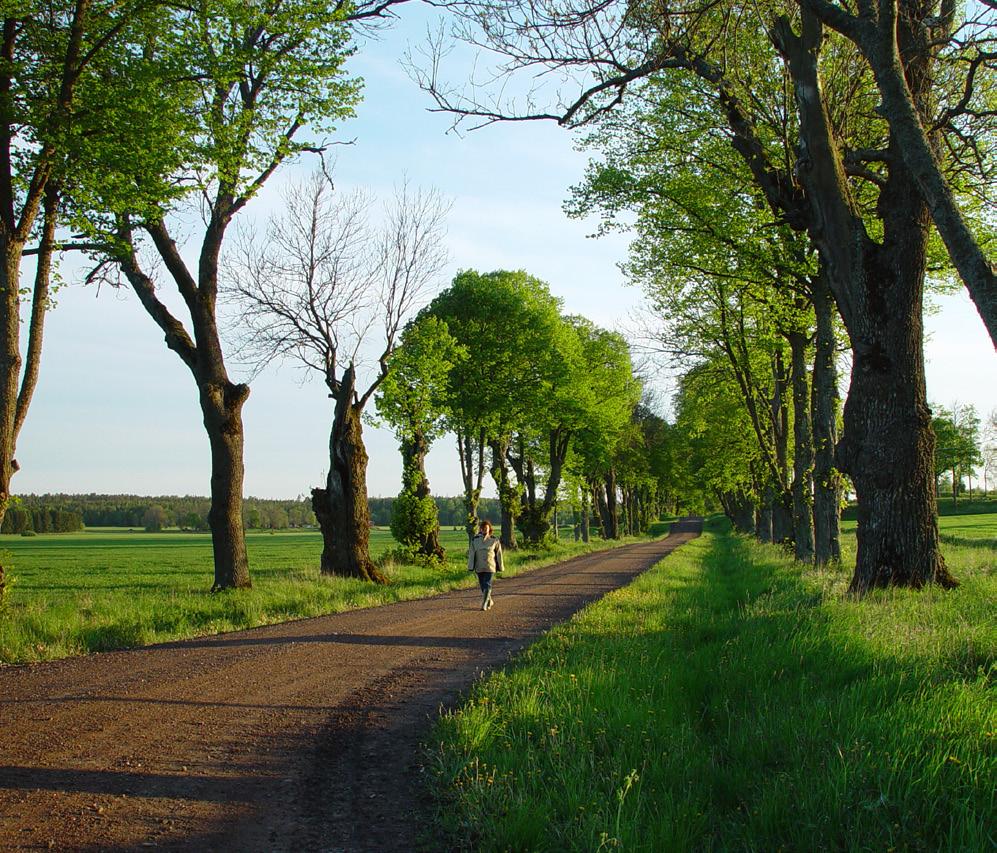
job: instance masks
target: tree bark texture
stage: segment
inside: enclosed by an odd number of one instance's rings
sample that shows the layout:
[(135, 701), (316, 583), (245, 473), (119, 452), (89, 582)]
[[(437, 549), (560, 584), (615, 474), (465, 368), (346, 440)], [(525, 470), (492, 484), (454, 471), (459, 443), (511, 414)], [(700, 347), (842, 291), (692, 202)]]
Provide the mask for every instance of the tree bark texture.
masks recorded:
[(814, 452), (814, 528), (816, 565), (823, 566), (840, 560), (840, 519), (841, 489), (840, 476), (835, 466), (834, 453), (838, 438), (837, 418), (839, 402), (835, 361), (835, 338), (833, 324), (834, 309), (833, 298), (825, 274), (819, 273), (813, 284), (813, 289), (816, 323), (816, 333), (811, 402), (812, 412)]
[(921, 302), (927, 232), (926, 210), (919, 197), (908, 195), (910, 216), (920, 208), (924, 229), (904, 228), (906, 238), (880, 252), (869, 252), (870, 294), (886, 298), (875, 302), (872, 320), (852, 331), (854, 359), (850, 386), (844, 409), (844, 433), (836, 452), (839, 469), (851, 477), (858, 499), (858, 554), (851, 589), (860, 593), (875, 587), (900, 586), (920, 587), (933, 581), (945, 586), (954, 586), (939, 549), (934, 471), (934, 437), (926, 398), (921, 327)]
[(211, 503), (208, 515), (209, 526), (211, 530), (215, 577), (212, 591), (251, 587), (242, 516), (242, 492), (244, 477), (243, 449), (244, 436), (241, 412), (249, 393), (249, 386), (207, 381), (199, 384), (199, 395), (205, 429), (208, 435), (211, 454)]
[(355, 374), (352, 365), (346, 371), (335, 393), (335, 415), (330, 437), (329, 471), (324, 495), (313, 493), (313, 504), (324, 502), (325, 523), (320, 520), (323, 537), (323, 548), (320, 567), (322, 573), (385, 584), (389, 581), (372, 562), (369, 552), (370, 521), (366, 483), (367, 455), (362, 436), (361, 411), (354, 399)]

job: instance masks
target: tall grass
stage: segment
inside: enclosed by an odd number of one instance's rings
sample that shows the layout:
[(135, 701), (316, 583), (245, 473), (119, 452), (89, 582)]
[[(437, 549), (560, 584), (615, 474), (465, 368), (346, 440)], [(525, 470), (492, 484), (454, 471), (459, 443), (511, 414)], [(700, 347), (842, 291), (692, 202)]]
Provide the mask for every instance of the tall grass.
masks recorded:
[(448, 846), (470, 850), (761, 850), (994, 850), (997, 725), (994, 688), (997, 629), (993, 606), (997, 596), (995, 525), (992, 517), (985, 547), (946, 543), (947, 562), (963, 583), (956, 591), (881, 591), (859, 601), (846, 595), (849, 571), (804, 572), (777, 550), (725, 532), (712, 532), (685, 546), (626, 589), (614, 592), (532, 647), (513, 665), (480, 684), (463, 707), (441, 719), (428, 755), (437, 788), (439, 825)]
[[(211, 594), (212, 556), (210, 535), (173, 533), (151, 534), (96, 530), (76, 534), (41, 535), (34, 537), (3, 536), (0, 540), (0, 561), (9, 571), (10, 593), (0, 615), (0, 663), (30, 662), (215, 633), (427, 596), (477, 582), (466, 573), (466, 539), (462, 531), (444, 531), (441, 538), (451, 557), (443, 566), (430, 567), (404, 562), (387, 553), (397, 545), (386, 530), (372, 530), (371, 551), (392, 583), (383, 586), (320, 575), (318, 568), (322, 537), (316, 532), (248, 533), (247, 537), (253, 589)], [(506, 557), (509, 574), (612, 544), (593, 541), (591, 545), (562, 541), (548, 550), (513, 552)]]

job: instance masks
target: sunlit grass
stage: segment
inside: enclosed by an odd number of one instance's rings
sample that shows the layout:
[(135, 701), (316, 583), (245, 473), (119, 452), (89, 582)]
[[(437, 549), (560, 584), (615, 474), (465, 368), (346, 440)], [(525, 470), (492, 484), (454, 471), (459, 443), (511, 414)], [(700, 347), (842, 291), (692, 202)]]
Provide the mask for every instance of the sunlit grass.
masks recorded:
[[(211, 541), (207, 534), (169, 532), (158, 534), (98, 529), (76, 534), (0, 537), (0, 561), (8, 571), (11, 590), (0, 618), (0, 663), (26, 662), (128, 647), (243, 628), (427, 596), (476, 582), (466, 571), (466, 539), (462, 531), (444, 530), (441, 536), (451, 558), (445, 565), (432, 568), (387, 560), (382, 569), (392, 582), (387, 587), (320, 575), (321, 536), (313, 531), (247, 534), (253, 590), (210, 594), (213, 577)], [(509, 575), (609, 544), (594, 540), (590, 546), (563, 541), (549, 551), (511, 553), (507, 559)], [(370, 549), (375, 558), (396, 546), (388, 530), (373, 530)]]
[(997, 785), (997, 706), (994, 695), (997, 581), (997, 516), (987, 519), (942, 518), (946, 560), (962, 584), (956, 591), (882, 591), (859, 600), (847, 595), (848, 568), (820, 573), (796, 567), (779, 549), (721, 532), (709, 533), (675, 553), (629, 587), (611, 594), (528, 650), (515, 664), (484, 681), (459, 710), (442, 718), (428, 753), (439, 803), (438, 820), (450, 847), (471, 850), (994, 850), (995, 789)]

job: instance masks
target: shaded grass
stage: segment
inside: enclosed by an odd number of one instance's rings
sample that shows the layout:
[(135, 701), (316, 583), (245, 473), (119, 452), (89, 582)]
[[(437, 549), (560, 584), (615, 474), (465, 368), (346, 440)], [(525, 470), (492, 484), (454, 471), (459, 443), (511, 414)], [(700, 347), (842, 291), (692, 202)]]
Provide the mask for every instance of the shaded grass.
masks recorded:
[[(462, 531), (444, 530), (440, 536), (451, 557), (445, 565), (431, 568), (387, 559), (382, 568), (392, 582), (387, 587), (320, 575), (321, 534), (311, 531), (246, 533), (254, 589), (210, 594), (213, 572), (211, 541), (209, 534), (169, 532), (152, 534), (96, 529), (76, 534), (0, 537), (0, 562), (9, 570), (10, 594), (0, 617), (0, 662), (13, 663), (43, 660), (210, 634), (426, 596), (477, 583), (466, 571), (466, 539)], [(509, 575), (611, 544), (593, 541), (590, 546), (563, 541), (549, 550), (515, 552), (506, 556)], [(374, 529), (371, 538), (371, 555), (382, 558), (396, 544), (387, 530)]]
[[(879, 591), (860, 601), (845, 595), (850, 571), (804, 572), (776, 549), (719, 530), (687, 545), (628, 587), (609, 595), (529, 649), (515, 664), (482, 682), (462, 708), (440, 720), (429, 755), (438, 797), (438, 822), (449, 847), (472, 850), (994, 850), (997, 723), (994, 696), (997, 581), (997, 551), (946, 544), (946, 558), (963, 584), (955, 591)], [(945, 532), (964, 519), (942, 519)]]

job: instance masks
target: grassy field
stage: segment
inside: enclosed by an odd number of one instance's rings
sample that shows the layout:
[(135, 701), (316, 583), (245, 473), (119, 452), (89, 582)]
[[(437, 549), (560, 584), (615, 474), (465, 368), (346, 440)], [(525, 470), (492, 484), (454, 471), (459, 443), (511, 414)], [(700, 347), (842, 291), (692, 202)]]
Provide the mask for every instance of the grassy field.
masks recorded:
[[(778, 550), (717, 529), (684, 547), (626, 589), (613, 593), (531, 647), (516, 663), (479, 684), (462, 708), (440, 720), (427, 758), (436, 783), (439, 827), (448, 848), (487, 851), (871, 850), (978, 851), (995, 849), (997, 769), (997, 667), (997, 516), (951, 517), (941, 521), (946, 559), (961, 585), (957, 590), (887, 591), (858, 600), (845, 595), (849, 571), (803, 572)], [(847, 534), (845, 556), (854, 554), (854, 535)]]
[[(461, 531), (444, 531), (441, 539), (453, 558), (447, 565), (434, 569), (387, 560), (382, 567), (392, 582), (386, 587), (319, 575), (318, 566), (322, 539), (317, 531), (247, 533), (253, 590), (209, 594), (213, 575), (210, 535), (173, 532), (154, 534), (113, 529), (94, 529), (82, 533), (0, 537), (0, 561), (9, 570), (10, 594), (0, 618), (0, 663), (36, 661), (226, 631), (425, 596), (476, 582), (466, 573), (466, 539)], [(550, 551), (510, 553), (507, 562), (510, 574), (608, 544), (594, 540), (589, 547), (564, 541)], [(377, 558), (396, 546), (387, 529), (372, 531), (371, 552)]]
[[(992, 491), (986, 496), (976, 492), (972, 496), (964, 495), (954, 502), (951, 496), (943, 493), (938, 496), (937, 505), (939, 516), (982, 514), (997, 514), (997, 494)], [(843, 518), (847, 520), (854, 520), (857, 516), (857, 505), (850, 504), (844, 509)]]

